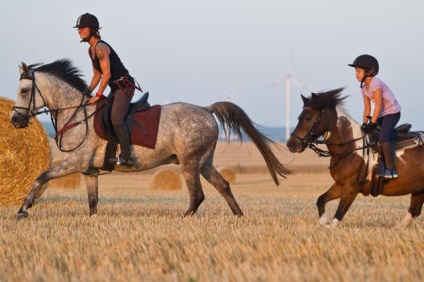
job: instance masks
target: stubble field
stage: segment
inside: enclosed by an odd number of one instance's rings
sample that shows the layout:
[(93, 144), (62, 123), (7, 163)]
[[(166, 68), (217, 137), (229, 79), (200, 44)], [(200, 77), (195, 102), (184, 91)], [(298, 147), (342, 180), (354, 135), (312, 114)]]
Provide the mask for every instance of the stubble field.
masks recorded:
[[(259, 155), (250, 143), (239, 145), (219, 143), (214, 164), (231, 168), (238, 172), (236, 183), (232, 185), (233, 193), (245, 215), (242, 219), (233, 216), (226, 202), (210, 184), (202, 182), (206, 199), (194, 216), (186, 218), (181, 217), (188, 206), (188, 194), (185, 188), (175, 191), (149, 189), (153, 171), (131, 174), (112, 173), (100, 177), (98, 216), (88, 217), (88, 205), (84, 183), (77, 189), (48, 189), (30, 211), (29, 218), (16, 222), (14, 218), (19, 206), (0, 207), (0, 281), (267, 281), (424, 281), (424, 218), (420, 217), (404, 230), (395, 230), (395, 226), (405, 215), (409, 205), (409, 196), (391, 198), (383, 197), (373, 198), (359, 195), (339, 227), (331, 231), (319, 225), (315, 204), (317, 197), (326, 191), (333, 181), (325, 167), (329, 159), (319, 158), (310, 151), (296, 156), (283, 149), (277, 153), (282, 162), (299, 171), (276, 187), (264, 169)], [(326, 205), (329, 215), (333, 215), (337, 206), (337, 200)]]

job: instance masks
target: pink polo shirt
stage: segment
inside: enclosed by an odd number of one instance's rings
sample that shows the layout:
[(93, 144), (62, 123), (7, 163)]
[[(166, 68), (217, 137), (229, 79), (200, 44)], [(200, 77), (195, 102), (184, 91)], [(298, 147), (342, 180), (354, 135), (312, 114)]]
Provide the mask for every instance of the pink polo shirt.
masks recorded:
[(401, 107), (399, 103), (396, 99), (393, 93), (387, 85), (380, 79), (376, 77), (373, 77), (370, 84), (368, 88), (364, 83), (361, 89), (362, 95), (368, 97), (375, 104), (373, 92), (378, 89), (381, 89), (382, 93), (382, 100), (383, 98), (382, 108), (379, 114), (379, 118), (380, 117), (390, 114), (394, 114), (401, 111)]

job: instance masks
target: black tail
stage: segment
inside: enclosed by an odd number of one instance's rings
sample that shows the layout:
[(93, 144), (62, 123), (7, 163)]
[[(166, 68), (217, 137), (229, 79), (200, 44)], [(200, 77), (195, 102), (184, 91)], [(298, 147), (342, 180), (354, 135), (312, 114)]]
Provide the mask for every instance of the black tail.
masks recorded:
[(277, 158), (272, 151), (270, 145), (276, 145), (273, 141), (264, 135), (254, 127), (254, 123), (244, 111), (238, 106), (230, 102), (217, 102), (206, 108), (214, 113), (220, 122), (228, 142), (230, 139), (231, 132), (235, 133), (242, 141), (242, 134), (241, 130), (243, 130), (254, 143), (261, 153), (267, 165), (269, 171), (276, 185), (279, 185), (279, 181), (277, 177), (277, 174), (285, 178), (293, 172), (285, 167)]

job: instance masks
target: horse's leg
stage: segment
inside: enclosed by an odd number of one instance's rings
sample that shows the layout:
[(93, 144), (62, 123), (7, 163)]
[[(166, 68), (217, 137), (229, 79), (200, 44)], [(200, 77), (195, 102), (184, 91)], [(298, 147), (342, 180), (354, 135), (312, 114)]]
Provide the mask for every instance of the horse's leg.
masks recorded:
[(359, 193), (360, 187), (350, 186), (344, 186), (341, 190), (341, 195), (339, 204), (332, 222), (330, 225), (326, 225), (326, 227), (335, 228), (340, 221), (341, 221), (353, 202), (356, 197)]
[(192, 215), (196, 212), (198, 208), (205, 198), (202, 188), (200, 180), (200, 175), (198, 165), (193, 163), (181, 163), (181, 168), (186, 184), (189, 193), (190, 201), (188, 210), (185, 212), (184, 216)]
[(325, 207), (326, 203), (330, 201), (335, 199), (339, 199), (341, 196), (341, 186), (336, 183), (334, 183), (329, 189), (328, 191), (321, 195), (318, 199), (316, 204), (318, 209), (319, 217), (319, 221), (321, 225), (330, 224), (331, 224), (331, 222), (328, 218), (325, 211)]
[(98, 194), (98, 176), (96, 175), (84, 175), (84, 176), (86, 183), (88, 197), (89, 209), (89, 215), (91, 216), (97, 214)]
[(402, 229), (406, 227), (412, 220), (413, 218), (418, 217), (421, 213), (424, 202), (424, 190), (421, 191), (416, 193), (412, 193), (411, 197), (410, 206), (407, 214), (404, 218), (396, 227), (398, 229)]
[(18, 220), (24, 218), (28, 216), (28, 209), (32, 207), (36, 198), (44, 184), (53, 179), (68, 175), (72, 173), (79, 172), (80, 167), (76, 166), (73, 162), (67, 162), (66, 160), (60, 164), (49, 169), (40, 174), (35, 181), (30, 191), (27, 196), (24, 200), (22, 205), (18, 212), (17, 217)]
[(16, 218), (17, 220), (28, 217), (28, 209), (31, 208), (35, 200), (35, 199), (43, 185), (49, 180), (47, 176), (47, 171), (45, 171), (37, 177), (37, 178), (29, 193), (26, 198), (25, 198), (23, 203), (17, 214)]
[(231, 209), (234, 215), (243, 216), (243, 214), (233, 195), (229, 184), (215, 168), (211, 163), (207, 162), (202, 166), (201, 171), (202, 176), (215, 187), (218, 191), (224, 198), (227, 202)]

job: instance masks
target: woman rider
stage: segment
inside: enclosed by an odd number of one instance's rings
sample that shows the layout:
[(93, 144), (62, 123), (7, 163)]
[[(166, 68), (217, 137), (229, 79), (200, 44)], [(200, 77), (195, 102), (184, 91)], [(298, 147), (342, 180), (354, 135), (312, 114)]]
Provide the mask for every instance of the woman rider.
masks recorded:
[(99, 21), (94, 15), (87, 13), (79, 17), (74, 28), (77, 28), (82, 42), (86, 42), (90, 45), (88, 53), (92, 62), (93, 70), (93, 76), (89, 88), (90, 93), (99, 85), (98, 90), (95, 95), (89, 101), (89, 103), (96, 103), (104, 93), (105, 89), (109, 85), (113, 99), (111, 114), (111, 121), (116, 135), (120, 144), (121, 152), (118, 158), (111, 158), (110, 162), (116, 164), (120, 164), (131, 167), (136, 164), (131, 154), (129, 133), (124, 122), (124, 119), (128, 109), (136, 87), (133, 78), (123, 64), (115, 51), (109, 44), (102, 40), (99, 31)]

